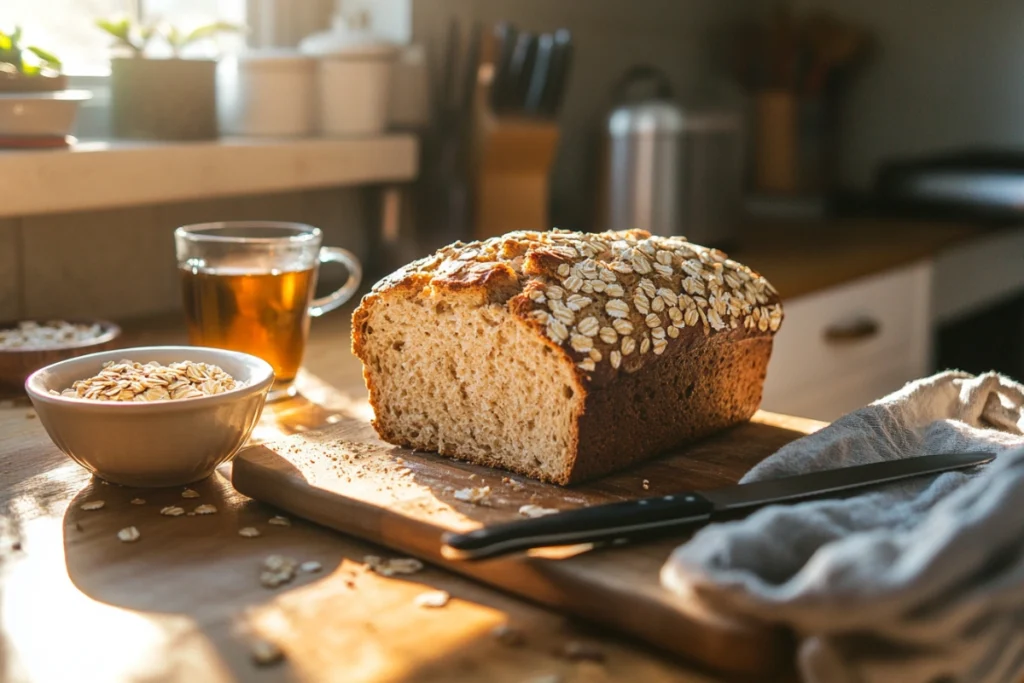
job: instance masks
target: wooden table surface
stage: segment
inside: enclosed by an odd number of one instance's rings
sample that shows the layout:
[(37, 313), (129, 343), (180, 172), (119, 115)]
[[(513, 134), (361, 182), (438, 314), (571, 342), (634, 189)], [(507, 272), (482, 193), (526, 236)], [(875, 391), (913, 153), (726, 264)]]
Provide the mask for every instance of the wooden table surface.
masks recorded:
[[(93, 479), (52, 445), (25, 400), (0, 401), (0, 658), (0, 680), (64, 683), (71, 681), (475, 681), (716, 681), (666, 655), (429, 566), (414, 575), (385, 578), (363, 568), (366, 555), (394, 556), (385, 550), (296, 519), (287, 527), (267, 525), (275, 510), (235, 493), (221, 473), (196, 486), (201, 498), (182, 501), (179, 490), (138, 491), (105, 484)], [(296, 400), (268, 413), (256, 434), (264, 437), (329, 424), (345, 416), (369, 417), (359, 367), (348, 351), (346, 313), (338, 313), (315, 323), (302, 387), (311, 400)], [(258, 579), (262, 561), (273, 552), (322, 563), (323, 570), (276, 589), (263, 588)], [(180, 326), (161, 324), (130, 334), (132, 344), (175, 343), (184, 340)], [(277, 665), (260, 667), (252, 661), (251, 642), (261, 638), (280, 645), (286, 659)], [(218, 515), (170, 518), (157, 514), (160, 507), (171, 504), (216, 504)], [(454, 599), (441, 610), (416, 607), (414, 597), (428, 588), (446, 589)], [(568, 643), (584, 643), (600, 652), (604, 661), (573, 661), (563, 653)], [(505, 623), (527, 635), (524, 646), (502, 644), (492, 631)], [(143, 531), (142, 540), (129, 545), (116, 541), (116, 531), (131, 524)], [(237, 528), (253, 525), (264, 531), (259, 538), (240, 538)], [(105, 500), (102, 510), (81, 511), (83, 501)], [(145, 506), (128, 502), (138, 495), (146, 499)]]

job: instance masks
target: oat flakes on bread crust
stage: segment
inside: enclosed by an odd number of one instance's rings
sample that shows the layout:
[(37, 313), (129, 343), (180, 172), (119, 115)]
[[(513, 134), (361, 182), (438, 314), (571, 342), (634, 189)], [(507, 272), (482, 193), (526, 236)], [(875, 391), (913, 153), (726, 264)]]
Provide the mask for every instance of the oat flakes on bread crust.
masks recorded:
[(718, 251), (691, 244), (681, 237), (653, 237), (643, 231), (580, 233), (556, 232), (517, 232), (480, 242), (452, 245), (406, 266), (377, 284), (353, 315), (353, 352), (361, 359), (379, 434), (387, 441), (507, 469), (562, 484), (595, 476), (750, 417), (758, 406), (773, 335), (782, 322), (782, 308), (776, 292), (764, 278)]

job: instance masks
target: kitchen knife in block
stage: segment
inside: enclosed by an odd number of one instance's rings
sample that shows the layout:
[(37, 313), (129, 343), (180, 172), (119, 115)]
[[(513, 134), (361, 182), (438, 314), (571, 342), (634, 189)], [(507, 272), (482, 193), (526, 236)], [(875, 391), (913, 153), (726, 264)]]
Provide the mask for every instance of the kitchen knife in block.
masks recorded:
[(551, 68), (555, 42), (554, 36), (547, 34), (542, 34), (537, 40), (536, 54), (525, 97), (524, 109), (526, 114), (530, 116), (543, 115), (542, 106), (546, 90), (550, 88)]
[(828, 470), (700, 492), (692, 491), (663, 496), (577, 509), (525, 520), (484, 527), (467, 533), (447, 533), (442, 538), (442, 553), (447, 559), (477, 560), (540, 547), (609, 541), (649, 539), (676, 532), (691, 526), (711, 521), (716, 515), (751, 509), (774, 503), (798, 501), (902, 480), (914, 477), (982, 465), (994, 459), (992, 452), (929, 455)]
[(494, 27), (494, 40), (495, 44), (494, 57), (494, 76), (491, 84), (490, 97), (490, 104), (492, 112), (502, 112), (509, 106), (510, 100), (509, 92), (511, 80), (511, 63), (517, 37), (517, 31), (514, 25), (507, 22), (501, 22)]
[(548, 74), (547, 83), (540, 108), (542, 115), (551, 118), (556, 118), (560, 111), (571, 69), (573, 46), (571, 33), (566, 29), (560, 29), (554, 33), (554, 42)]

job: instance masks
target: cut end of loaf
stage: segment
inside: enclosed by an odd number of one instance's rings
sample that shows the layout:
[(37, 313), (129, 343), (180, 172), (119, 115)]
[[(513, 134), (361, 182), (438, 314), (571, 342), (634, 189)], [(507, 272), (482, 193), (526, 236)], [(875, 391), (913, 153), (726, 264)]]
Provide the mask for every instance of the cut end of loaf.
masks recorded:
[(562, 351), (498, 303), (462, 304), (430, 287), (401, 296), (376, 297), (368, 306), (366, 301), (354, 320), (355, 350), (364, 363), (364, 374), (376, 416), (375, 427), (385, 440), (485, 465), (499, 467), (553, 483), (568, 484), (577, 450), (577, 422), (584, 408), (585, 390)]

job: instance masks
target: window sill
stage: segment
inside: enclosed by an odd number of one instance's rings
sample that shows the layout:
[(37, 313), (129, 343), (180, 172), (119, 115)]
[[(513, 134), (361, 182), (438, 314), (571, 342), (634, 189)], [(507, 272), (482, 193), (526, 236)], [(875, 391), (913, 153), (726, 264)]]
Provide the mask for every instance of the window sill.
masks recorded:
[(412, 134), (399, 133), (367, 138), (335, 139), (225, 139), (195, 143), (81, 142), (68, 150), (0, 151), (0, 178), (4, 178), (0, 217), (101, 209), (237, 195), (295, 191), (308, 189), (408, 181), (416, 177), (418, 166), (418, 141)]

